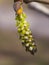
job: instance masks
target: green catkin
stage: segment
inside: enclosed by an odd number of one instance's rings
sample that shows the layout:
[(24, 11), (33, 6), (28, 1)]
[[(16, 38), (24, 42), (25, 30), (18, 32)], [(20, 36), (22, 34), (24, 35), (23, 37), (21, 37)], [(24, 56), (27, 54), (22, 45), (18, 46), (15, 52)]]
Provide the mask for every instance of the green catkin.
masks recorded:
[(21, 41), (23, 46), (27, 49), (25, 50), (28, 51), (32, 54), (34, 55), (34, 54), (37, 50), (36, 44), (34, 38), (33, 38), (31, 30), (29, 28), (29, 23), (25, 20), (26, 16), (25, 13), (21, 13), (20, 15), (16, 15), (16, 19), (15, 17), (16, 21), (16, 27), (17, 27), (20, 38)]

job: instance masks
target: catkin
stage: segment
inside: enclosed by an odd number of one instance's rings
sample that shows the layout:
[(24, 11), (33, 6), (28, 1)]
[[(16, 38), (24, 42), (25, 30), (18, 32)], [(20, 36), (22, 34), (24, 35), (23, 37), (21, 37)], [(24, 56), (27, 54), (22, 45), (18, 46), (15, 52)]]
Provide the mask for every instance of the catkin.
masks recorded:
[(22, 12), (21, 14), (17, 14), (16, 17), (16, 26), (18, 30), (19, 36), (23, 46), (25, 47), (26, 51), (28, 51), (32, 54), (35, 55), (33, 54), (37, 51), (37, 47), (33, 36), (32, 37), (32, 33), (29, 27), (29, 23), (25, 20), (26, 16), (26, 14)]

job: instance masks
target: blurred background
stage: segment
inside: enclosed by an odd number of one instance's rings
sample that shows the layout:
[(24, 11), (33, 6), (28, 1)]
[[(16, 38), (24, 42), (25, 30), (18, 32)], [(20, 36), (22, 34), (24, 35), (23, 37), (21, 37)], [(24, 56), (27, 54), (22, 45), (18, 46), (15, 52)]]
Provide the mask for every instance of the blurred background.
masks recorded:
[[(27, 15), (27, 20), (30, 24), (30, 27), (32, 31), (32, 33), (36, 41), (38, 50), (36, 54), (34, 56), (30, 54), (30, 53), (25, 51), (25, 49), (21, 44), (21, 40), (20, 42), (19, 37), (16, 26), (15, 25), (15, 21), (16, 23), (15, 18), (15, 13), (13, 9), (13, 4), (14, 4), (13, 0), (0, 0), (0, 65), (49, 65), (49, 16), (47, 16), (42, 13), (31, 8), (29, 8), (27, 4), (23, 4), (24, 11)], [(47, 1), (49, 2), (49, 0), (44, 0)], [(49, 5), (48, 6), (49, 8)]]

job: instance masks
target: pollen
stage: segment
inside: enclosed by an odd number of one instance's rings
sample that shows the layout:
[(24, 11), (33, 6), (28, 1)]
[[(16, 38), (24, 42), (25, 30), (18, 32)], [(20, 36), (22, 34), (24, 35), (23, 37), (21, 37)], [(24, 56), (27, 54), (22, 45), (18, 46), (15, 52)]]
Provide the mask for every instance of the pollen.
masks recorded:
[(17, 14), (19, 15), (22, 14), (23, 10), (24, 9), (20, 8), (17, 10)]

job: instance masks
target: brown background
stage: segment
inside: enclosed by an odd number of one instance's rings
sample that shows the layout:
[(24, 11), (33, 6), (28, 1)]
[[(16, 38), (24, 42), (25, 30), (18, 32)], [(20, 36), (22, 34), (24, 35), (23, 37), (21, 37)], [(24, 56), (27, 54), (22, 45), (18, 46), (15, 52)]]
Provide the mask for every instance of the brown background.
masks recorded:
[(25, 48), (21, 45), (21, 41), (19, 39), (17, 31), (15, 24), (15, 19), (14, 21), (15, 17), (15, 13), (13, 9), (13, 0), (9, 1), (10, 0), (3, 0), (5, 1), (1, 3), (0, 6), (0, 65), (49, 65), (49, 17), (39, 12), (32, 9), (28, 8), (28, 6), (24, 4), (23, 8), (24, 7), (25, 14), (26, 13), (28, 18), (27, 19), (30, 24), (30, 25), (33, 35), (34, 36), (37, 43), (38, 51), (35, 55), (36, 56), (33, 56), (29, 53), (25, 51)]

